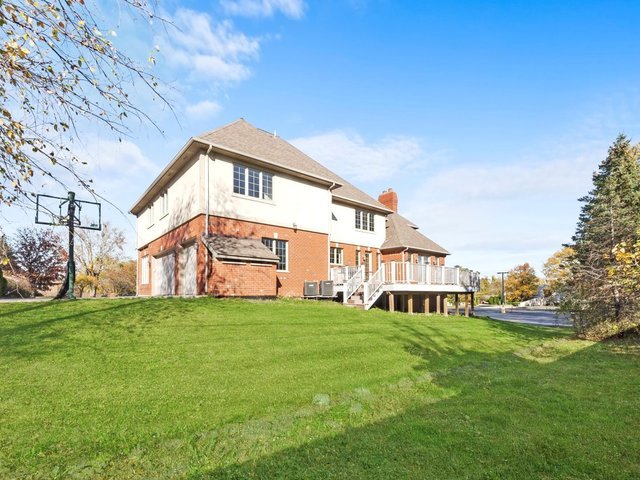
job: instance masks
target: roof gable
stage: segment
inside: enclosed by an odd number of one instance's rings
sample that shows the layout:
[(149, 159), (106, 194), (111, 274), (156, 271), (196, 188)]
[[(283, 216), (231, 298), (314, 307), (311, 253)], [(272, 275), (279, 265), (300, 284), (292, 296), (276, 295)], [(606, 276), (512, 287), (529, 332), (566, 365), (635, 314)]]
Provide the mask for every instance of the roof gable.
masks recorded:
[(392, 213), (386, 217), (386, 237), (381, 249), (405, 248), (409, 248), (447, 255), (451, 253), (441, 246), (418, 231), (417, 226), (407, 219), (396, 213)]
[(242, 118), (229, 124), (212, 131), (200, 135), (196, 138), (201, 141), (237, 152), (246, 156), (260, 159), (279, 167), (299, 172), (314, 177), (330, 181), (338, 185), (331, 191), (334, 197), (361, 204), (386, 212), (391, 210), (361, 190), (351, 184), (283, 139), (272, 133), (259, 129)]

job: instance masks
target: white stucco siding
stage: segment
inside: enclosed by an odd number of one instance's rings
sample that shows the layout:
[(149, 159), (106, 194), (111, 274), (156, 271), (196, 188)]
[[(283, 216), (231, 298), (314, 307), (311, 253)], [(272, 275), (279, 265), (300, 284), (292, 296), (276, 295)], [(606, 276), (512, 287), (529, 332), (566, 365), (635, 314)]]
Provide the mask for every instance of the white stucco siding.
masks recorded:
[[(358, 208), (334, 202), (331, 205), (331, 211), (333, 215), (330, 228), (330, 241), (335, 242), (380, 248), (384, 241), (386, 231), (385, 216), (374, 212), (365, 208)], [(360, 230), (355, 228), (355, 213), (356, 209), (367, 212), (374, 213), (374, 232)]]
[(330, 206), (327, 197), (328, 187), (313, 184), (298, 178), (264, 168), (259, 169), (273, 174), (273, 200), (265, 200), (234, 193), (233, 188), (233, 164), (252, 166), (218, 155), (210, 160), (210, 214), (225, 217), (291, 228), (296, 225), (298, 229), (322, 233), (329, 233)]
[[(141, 247), (154, 240), (203, 212), (203, 206), (204, 202), (202, 196), (201, 179), (203, 167), (200, 161), (200, 155), (195, 155), (181, 171), (177, 173), (167, 187), (162, 191), (168, 194), (167, 212), (163, 212), (161, 195), (157, 196), (137, 218), (137, 248)], [(150, 214), (149, 206), (153, 209), (153, 221), (149, 222)]]

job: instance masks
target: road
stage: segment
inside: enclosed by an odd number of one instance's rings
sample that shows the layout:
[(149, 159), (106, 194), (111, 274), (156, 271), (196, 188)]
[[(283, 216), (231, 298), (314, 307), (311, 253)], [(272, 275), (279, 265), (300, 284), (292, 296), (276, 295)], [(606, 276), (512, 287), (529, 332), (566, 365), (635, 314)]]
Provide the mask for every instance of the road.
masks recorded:
[(571, 326), (571, 322), (566, 315), (559, 314), (554, 310), (530, 308), (507, 308), (506, 313), (502, 314), (499, 307), (482, 305), (476, 306), (475, 311), (476, 316), (486, 316), (497, 320), (510, 322), (549, 326), (560, 327), (567, 327)]

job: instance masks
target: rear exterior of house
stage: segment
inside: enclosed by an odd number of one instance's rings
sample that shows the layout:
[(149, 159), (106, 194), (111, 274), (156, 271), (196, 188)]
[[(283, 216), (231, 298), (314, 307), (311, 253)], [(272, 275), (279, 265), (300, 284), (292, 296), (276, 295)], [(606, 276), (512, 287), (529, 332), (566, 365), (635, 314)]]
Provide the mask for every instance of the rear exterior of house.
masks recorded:
[[(274, 134), (259, 129), (241, 119), (221, 128), (190, 139), (132, 207), (131, 212), (137, 217), (138, 295), (203, 295), (248, 297), (303, 296), (305, 283), (332, 279), (338, 299), (368, 308), (373, 305), (407, 308), (402, 297), (411, 293), (389, 290), (401, 282), (426, 287), (428, 267), (429, 284), (434, 286), (431, 267), (444, 267), (447, 251), (419, 233), (417, 227), (397, 213), (397, 194), (391, 190), (384, 192), (377, 201)], [(451, 285), (444, 289), (470, 293), (473, 286)], [(417, 299), (423, 309), (430, 308), (423, 299)]]

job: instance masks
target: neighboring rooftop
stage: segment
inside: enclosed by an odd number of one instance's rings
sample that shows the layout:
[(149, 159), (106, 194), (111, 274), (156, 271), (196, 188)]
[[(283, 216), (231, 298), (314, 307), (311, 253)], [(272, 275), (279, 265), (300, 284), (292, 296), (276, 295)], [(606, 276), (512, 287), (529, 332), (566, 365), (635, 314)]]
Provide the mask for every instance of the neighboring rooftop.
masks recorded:
[(448, 251), (418, 231), (417, 227), (411, 222), (397, 213), (392, 213), (386, 216), (386, 238), (381, 248), (383, 250), (397, 248), (408, 248), (435, 253), (450, 254)]

